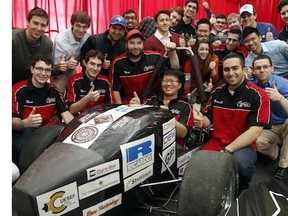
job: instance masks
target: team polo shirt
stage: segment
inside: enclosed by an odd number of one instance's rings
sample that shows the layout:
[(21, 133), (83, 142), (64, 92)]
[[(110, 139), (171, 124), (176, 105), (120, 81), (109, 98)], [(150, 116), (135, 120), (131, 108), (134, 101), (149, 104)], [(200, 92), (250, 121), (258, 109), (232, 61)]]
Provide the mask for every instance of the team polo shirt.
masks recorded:
[[(153, 71), (157, 64), (161, 56), (159, 52), (145, 50), (141, 58), (138, 62), (133, 62), (128, 58), (127, 52), (119, 56), (114, 59), (110, 68), (110, 78), (112, 82), (113, 91), (119, 91), (121, 96), (122, 104), (129, 104), (132, 97), (134, 97), (133, 92), (136, 91), (140, 99), (142, 99), (142, 95), (152, 75)], [(167, 62), (167, 58), (165, 61)]]
[(75, 74), (68, 80), (66, 94), (66, 102), (69, 106), (73, 103), (77, 102), (88, 94), (93, 84), (94, 86), (94, 91), (96, 91), (97, 90), (100, 94), (100, 98), (96, 101), (91, 101), (81, 110), (84, 111), (92, 107), (98, 105), (107, 104), (111, 104), (112, 102), (112, 95), (111, 86), (109, 82), (108, 78), (100, 74), (99, 74), (95, 80), (96, 81), (91, 81), (84, 72), (81, 73)]
[[(189, 133), (190, 130), (193, 126), (194, 119), (193, 118), (193, 112), (191, 107), (190, 104), (178, 98), (177, 98), (170, 101), (168, 107), (170, 111), (174, 114), (176, 120), (186, 127), (188, 131), (187, 136), (191, 133)], [(163, 96), (161, 95), (159, 96), (154, 96), (144, 101), (144, 104), (151, 105), (159, 107), (159, 106), (164, 105), (163, 100)], [(183, 146), (184, 144), (184, 140), (182, 139), (177, 138), (177, 142), (181, 145)]]
[(27, 118), (30, 114), (34, 106), (36, 109), (36, 113), (41, 114), (42, 120), (42, 125), (47, 125), (56, 124), (53, 120), (53, 115), (56, 110), (59, 115), (68, 110), (67, 106), (63, 100), (59, 92), (56, 87), (47, 82), (43, 88), (36, 88), (32, 83), (32, 79), (28, 80), (22, 81), (13, 85), (12, 88), (12, 116), (15, 117), (20, 118), (23, 120)]
[(222, 150), (244, 132), (251, 126), (261, 126), (269, 128), (270, 126), (270, 102), (268, 96), (262, 89), (250, 82), (244, 81), (235, 91), (233, 95), (229, 92), (227, 83), (220, 86), (213, 91), (207, 103), (203, 109), (203, 114), (213, 123), (214, 127), (212, 135), (212, 142), (214, 139), (213, 146), (209, 140), (209, 142), (203, 146), (203, 149)]
[[(231, 51), (228, 50), (226, 46), (226, 43), (224, 43), (216, 47), (213, 46), (214, 55), (215, 53), (218, 57), (219, 61), (218, 71), (219, 69), (219, 80), (223, 78), (223, 74), (222, 70), (223, 66), (223, 61), (224, 57), (230, 53)], [(237, 53), (243, 57), (244, 60), (248, 55), (249, 53), (247, 49), (243, 46), (239, 44), (236, 48), (237, 49), (231, 52), (233, 52)]]

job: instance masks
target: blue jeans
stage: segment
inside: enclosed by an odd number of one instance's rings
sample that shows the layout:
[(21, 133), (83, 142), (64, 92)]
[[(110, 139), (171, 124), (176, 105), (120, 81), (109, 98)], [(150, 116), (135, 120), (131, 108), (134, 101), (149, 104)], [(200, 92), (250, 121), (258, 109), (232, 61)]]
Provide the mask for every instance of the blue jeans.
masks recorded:
[(247, 188), (248, 187), (256, 168), (255, 165), (257, 159), (257, 155), (255, 150), (253, 149), (251, 145), (248, 146), (243, 148), (242, 148), (234, 152), (233, 153), (232, 155), (235, 160), (237, 163), (239, 175), (239, 189), (242, 190)]
[(32, 135), (38, 128), (27, 128), (22, 131), (16, 131), (12, 130), (12, 160), (18, 167), (19, 163), (19, 159), (20, 153), (23, 147), (27, 142)]

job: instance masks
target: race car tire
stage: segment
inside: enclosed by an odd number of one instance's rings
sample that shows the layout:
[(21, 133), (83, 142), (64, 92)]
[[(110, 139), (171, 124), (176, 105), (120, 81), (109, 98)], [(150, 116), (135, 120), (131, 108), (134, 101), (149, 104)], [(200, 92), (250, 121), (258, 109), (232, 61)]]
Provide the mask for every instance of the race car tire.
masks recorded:
[(188, 215), (199, 216), (207, 215), (211, 216), (215, 216), (230, 206), (236, 197), (238, 188), (238, 181), (239, 181), (237, 165), (232, 156), (228, 153), (201, 150), (193, 155), (187, 166), (180, 188), (179, 194), (178, 211), (178, 216), (184, 216)]
[(49, 126), (43, 126), (36, 130), (28, 141), (23, 147), (20, 154), (19, 161), (19, 169), (21, 174), (23, 174), (27, 169), (36, 159), (40, 154), (52, 144), (54, 143), (57, 137), (60, 134), (61, 130), (65, 127), (62, 125), (53, 125)]

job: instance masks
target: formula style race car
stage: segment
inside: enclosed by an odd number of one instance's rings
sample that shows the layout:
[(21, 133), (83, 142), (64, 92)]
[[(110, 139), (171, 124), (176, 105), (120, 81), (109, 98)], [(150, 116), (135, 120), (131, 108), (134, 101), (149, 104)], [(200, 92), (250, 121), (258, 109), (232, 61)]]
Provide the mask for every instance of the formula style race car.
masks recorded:
[(177, 215), (216, 215), (227, 210), (232, 203), (236, 196), (238, 178), (237, 167), (231, 156), (226, 153), (207, 151), (198, 151), (199, 146), (193, 146), (184, 150), (178, 147), (176, 142), (175, 117), (170, 111), (156, 107), (140, 105), (103, 105), (91, 108), (76, 117), (64, 128), (60, 126), (49, 126), (38, 129), (26, 145), (21, 153), (19, 167), (22, 175), (14, 185), (12, 190), (13, 206), (13, 216), (32, 216), (65, 215), (69, 216), (116, 215), (128, 215), (132, 208), (137, 206), (146, 199), (162, 193), (171, 194), (179, 190)]

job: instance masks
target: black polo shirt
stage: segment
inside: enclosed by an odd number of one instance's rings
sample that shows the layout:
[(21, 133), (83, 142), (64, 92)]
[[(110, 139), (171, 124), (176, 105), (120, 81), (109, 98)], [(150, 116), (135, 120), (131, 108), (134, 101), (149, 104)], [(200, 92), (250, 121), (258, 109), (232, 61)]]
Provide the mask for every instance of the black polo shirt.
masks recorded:
[(28, 118), (34, 106), (36, 109), (36, 113), (41, 114), (42, 120), (42, 125), (55, 124), (53, 120), (53, 115), (56, 110), (59, 115), (62, 113), (68, 110), (68, 109), (59, 92), (54, 85), (47, 82), (43, 88), (36, 88), (32, 83), (32, 79), (27, 79), (29, 80), (22, 81), (13, 85), (12, 88), (12, 116), (15, 117), (23, 119), (21, 120)]
[(82, 72), (82, 73), (75, 74), (68, 80), (66, 94), (66, 102), (69, 106), (73, 103), (77, 102), (88, 94), (93, 84), (94, 86), (94, 91), (96, 91), (97, 90), (100, 94), (100, 98), (96, 101), (91, 101), (84, 107), (82, 111), (84, 111), (94, 106), (104, 104), (111, 104), (112, 102), (112, 95), (111, 86), (109, 82), (108, 78), (100, 74), (97, 77), (93, 82), (89, 79), (85, 73), (86, 72)]

